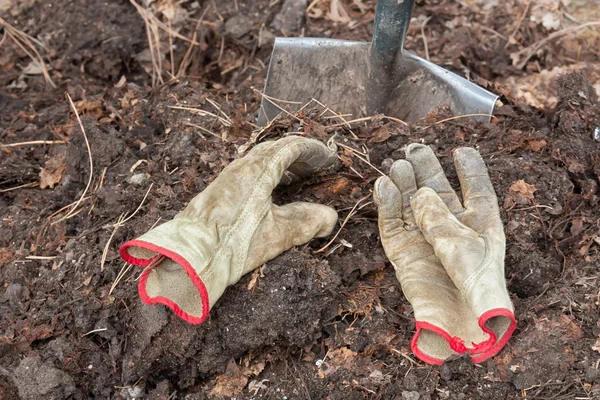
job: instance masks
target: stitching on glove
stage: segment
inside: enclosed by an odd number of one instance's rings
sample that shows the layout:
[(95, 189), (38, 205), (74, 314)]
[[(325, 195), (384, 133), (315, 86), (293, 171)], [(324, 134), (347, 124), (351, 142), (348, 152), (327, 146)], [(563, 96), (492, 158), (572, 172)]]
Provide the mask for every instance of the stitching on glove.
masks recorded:
[(480, 235), (478, 236), (484, 239), (485, 250), (484, 259), (481, 265), (464, 280), (460, 285), (463, 290), (461, 294), (464, 300), (467, 301), (466, 294), (470, 289), (476, 281), (487, 269), (491, 264), (494, 259), (493, 254), (493, 248), (489, 244), (489, 240), (487, 235)]
[[(264, 166), (257, 179), (253, 184), (254, 188), (248, 193), (242, 202), (243, 206), (241, 211), (234, 223), (230, 225), (229, 231), (226, 235), (222, 243), (219, 244), (217, 250), (200, 273), (208, 279), (214, 275), (214, 269), (209, 269), (205, 274), (205, 272), (223, 252), (230, 240), (237, 227), (245, 221), (249, 213), (248, 207), (258, 196), (259, 191), (264, 189), (264, 181), (268, 180), (267, 171), (272, 171), (275, 166), (281, 161), (281, 154), (290, 147), (294, 146), (307, 147), (308, 145), (302, 142), (295, 140), (281, 147), (272, 157), (270, 161)], [(240, 254), (244, 254), (243, 260), (236, 260), (234, 268), (238, 280), (241, 275), (241, 271), (243, 270), (247, 256), (250, 241), (244, 238), (239, 248), (246, 249)], [(253, 236), (260, 223), (264, 218), (270, 206), (270, 202), (267, 202), (268, 207), (261, 215), (253, 229), (251, 230), (252, 234), (247, 236)], [(278, 142), (274, 142), (269, 148), (275, 145)]]

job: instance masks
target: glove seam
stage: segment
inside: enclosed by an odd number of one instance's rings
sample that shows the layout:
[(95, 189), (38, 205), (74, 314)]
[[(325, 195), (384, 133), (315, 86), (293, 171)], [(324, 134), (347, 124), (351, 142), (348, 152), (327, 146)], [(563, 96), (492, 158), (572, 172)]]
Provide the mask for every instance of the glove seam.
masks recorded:
[(485, 235), (479, 235), (484, 241), (485, 250), (484, 259), (480, 266), (467, 277), (460, 285), (462, 289), (461, 294), (465, 301), (467, 301), (466, 295), (475, 282), (488, 268), (491, 265), (494, 258), (493, 255), (493, 250), (489, 243), (489, 238)]
[[(257, 193), (264, 187), (263, 182), (269, 178), (267, 172), (272, 170), (280, 161), (281, 155), (284, 151), (293, 146), (308, 147), (304, 142), (293, 141), (283, 146), (272, 156), (270, 160), (260, 173), (259, 177), (254, 182), (253, 187), (242, 202), (239, 214), (230, 227), (222, 243), (217, 246), (217, 249), (209, 260), (203, 271), (198, 273), (199, 275), (209, 269), (204, 276), (207, 280), (214, 275), (215, 270), (209, 267), (221, 256), (221, 254), (227, 247), (237, 227), (247, 219), (249, 213), (248, 206), (258, 197)], [(234, 269), (236, 278), (234, 281), (228, 280), (228, 284), (235, 283), (242, 276), (239, 276), (247, 260), (248, 252), (247, 248), (242, 260), (235, 260)], [(253, 237), (258, 227), (266, 215), (270, 207), (270, 201), (266, 201), (266, 206), (256, 225), (250, 230), (252, 234), (246, 236)], [(251, 241), (244, 239), (238, 249), (248, 247)], [(316, 169), (321, 169), (321, 165)]]

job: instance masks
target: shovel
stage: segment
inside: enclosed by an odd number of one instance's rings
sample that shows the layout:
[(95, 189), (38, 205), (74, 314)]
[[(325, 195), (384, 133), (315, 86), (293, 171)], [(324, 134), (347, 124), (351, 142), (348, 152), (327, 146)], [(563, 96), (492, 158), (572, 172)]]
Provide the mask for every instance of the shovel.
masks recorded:
[(274, 45), (257, 124), (264, 126), (284, 111), (294, 113), (314, 99), (340, 114), (349, 115), (356, 119), (377, 114), (382, 114), (409, 122), (419, 121), (438, 106), (448, 106), (454, 115), (470, 115), (473, 120), (488, 121), (498, 96), (469, 81), (414, 54), (404, 50), (404, 42), (411, 18), (414, 0), (379, 0), (377, 4), (372, 43), (321, 38), (277, 38)]

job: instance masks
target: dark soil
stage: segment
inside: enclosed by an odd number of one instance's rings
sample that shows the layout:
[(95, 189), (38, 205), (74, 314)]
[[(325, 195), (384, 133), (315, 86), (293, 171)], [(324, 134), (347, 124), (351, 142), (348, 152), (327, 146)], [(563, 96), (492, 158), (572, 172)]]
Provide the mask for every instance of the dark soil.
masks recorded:
[[(409, 343), (415, 328), (410, 309), (380, 244), (374, 205), (367, 201), (326, 251), (316, 253), (329, 239), (320, 239), (285, 253), (226, 291), (202, 326), (188, 325), (162, 306), (144, 306), (137, 295), (137, 269), (123, 264), (118, 255), (118, 245), (173, 217), (251, 142), (261, 97), (252, 89), (263, 87), (274, 35), (335, 37), (369, 41), (375, 2), (341, 1), (353, 22), (351, 26), (328, 18), (330, 1), (317, 2), (306, 18), (302, 1), (183, 1), (185, 16), (172, 25), (182, 36), (197, 38), (186, 59), (189, 43), (174, 37), (173, 72), (184, 62), (182, 73), (172, 80), (169, 51), (163, 60), (161, 80), (153, 79), (144, 20), (129, 1), (69, 0), (22, 1), (0, 8), (2, 19), (43, 43), (54, 89), (37, 73), (23, 74), (32, 60), (7, 36), (0, 46), (0, 143), (61, 140), (66, 142), (0, 148), (0, 399), (201, 399), (217, 397), (291, 399), (600, 399), (600, 140), (600, 103), (587, 75), (572, 72), (554, 81), (548, 94), (557, 98), (556, 104), (541, 110), (512, 95), (511, 79), (537, 80), (537, 71), (581, 65), (591, 70), (600, 63), (598, 52), (600, 41), (592, 31), (547, 42), (521, 66), (509, 57), (553, 33), (531, 18), (521, 18), (526, 3), (510, 1), (487, 8), (449, 0), (418, 1), (406, 47), (425, 55), (420, 23), (430, 15), (425, 30), (431, 60), (501, 94), (503, 104), (489, 124), (460, 119), (434, 123), (449, 116), (442, 108), (423, 123), (407, 127), (382, 119), (348, 129), (309, 110), (296, 119), (282, 118), (257, 138), (258, 142), (296, 132), (324, 140), (336, 133), (336, 141), (366, 153), (372, 165), (386, 173), (394, 159), (403, 158), (405, 145), (418, 141), (431, 145), (458, 189), (450, 151), (461, 146), (477, 146), (486, 161), (500, 201), (507, 239), (506, 276), (518, 320), (517, 331), (502, 353), (479, 366), (462, 357), (439, 367), (424, 365), (411, 354)], [(342, 148), (338, 165), (275, 192), (277, 203), (302, 200), (328, 204), (338, 209), (342, 221), (361, 197), (369, 196), (379, 172)], [(93, 157), (92, 181), (80, 203), (91, 173), (86, 142), (64, 92), (69, 94), (80, 112)], [(171, 107), (200, 107), (221, 119)], [(136, 214), (117, 230), (113, 227), (121, 215), (129, 215)]]

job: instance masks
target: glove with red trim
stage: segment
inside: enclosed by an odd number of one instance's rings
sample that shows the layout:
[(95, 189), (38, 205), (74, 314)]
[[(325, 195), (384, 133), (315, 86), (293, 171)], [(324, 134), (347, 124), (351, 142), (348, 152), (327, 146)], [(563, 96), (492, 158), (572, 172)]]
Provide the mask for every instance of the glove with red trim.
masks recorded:
[(395, 269), (405, 295), (413, 307), (416, 323), (416, 332), (411, 342), (412, 351), (422, 360), (431, 364), (442, 364), (444, 360), (468, 351), (474, 362), (481, 362), (498, 353), (513, 333), (516, 323), (504, 276), (505, 236), (494, 189), (481, 156), (473, 148), (459, 148), (454, 153), (454, 160), (462, 190), (463, 204), (451, 187), (433, 151), (425, 145), (413, 144), (406, 149), (406, 160), (399, 160), (392, 165), (390, 177), (382, 177), (376, 182), (374, 196), (379, 211), (379, 230), (384, 249)]
[(318, 141), (297, 136), (290, 136), (277, 141), (262, 143), (254, 148), (244, 157), (231, 163), (205, 190), (194, 198), (185, 209), (173, 219), (122, 245), (120, 251), (121, 257), (127, 262), (146, 267), (139, 280), (138, 287), (141, 299), (148, 304), (160, 303), (170, 307), (178, 316), (191, 323), (198, 324), (206, 319), (209, 312), (228, 286), (237, 282), (242, 276), (294, 246), (303, 244), (315, 237), (329, 236), (337, 221), (337, 212), (328, 206), (300, 202), (281, 206), (273, 205), (271, 198), (272, 190), (283, 180), (289, 180), (293, 175), (301, 177), (333, 164), (336, 159), (336, 152)]

